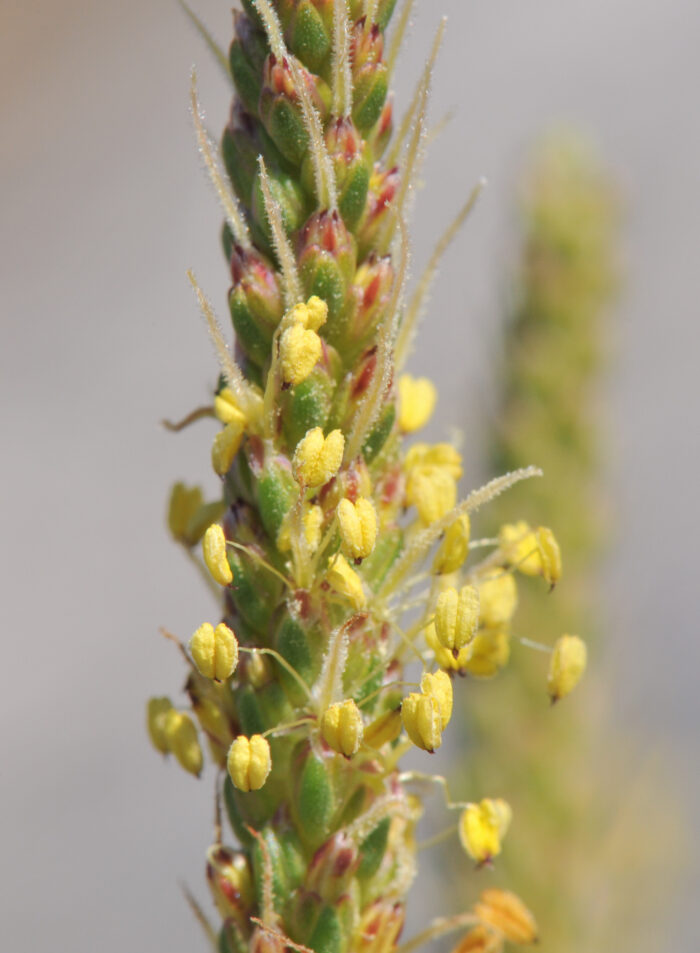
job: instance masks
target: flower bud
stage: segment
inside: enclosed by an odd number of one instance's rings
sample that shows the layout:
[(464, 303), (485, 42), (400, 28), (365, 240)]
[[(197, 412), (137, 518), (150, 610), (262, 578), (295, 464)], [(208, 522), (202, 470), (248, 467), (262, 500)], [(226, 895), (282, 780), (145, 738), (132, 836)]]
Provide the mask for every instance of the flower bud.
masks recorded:
[(254, 26), (250, 19), (236, 12), (234, 19), (236, 39), (232, 43), (229, 53), (229, 66), (239, 95), (247, 110), (253, 115), (257, 115), (261, 86), (260, 76), (266, 51), (264, 37)]
[[(278, 206), (284, 231), (288, 234), (295, 232), (304, 224), (309, 211), (308, 198), (297, 180), (282, 169), (270, 166), (267, 171), (270, 192), (274, 201)], [(262, 184), (262, 173), (258, 166), (252, 190), (252, 200), (251, 209), (257, 234), (261, 233), (270, 255), (273, 254), (274, 244), (271, 224), (268, 217)]]
[(516, 609), (518, 600), (517, 587), (512, 573), (505, 570), (496, 570), (479, 581), (478, 586), (480, 601), (480, 621), (482, 626), (492, 628), (506, 626), (510, 621)]
[(233, 574), (227, 558), (226, 540), (222, 527), (216, 523), (209, 526), (204, 535), (202, 545), (204, 562), (213, 578), (222, 586), (229, 586), (233, 580)]
[(183, 768), (194, 775), (199, 777), (203, 764), (203, 757), (195, 725), (188, 714), (172, 709), (166, 713), (164, 723), (164, 735), (169, 749)]
[(402, 720), (400, 707), (385, 712), (377, 717), (369, 724), (365, 730), (363, 739), (365, 744), (375, 749), (381, 748), (384, 744), (393, 742), (400, 736)]
[(348, 557), (358, 561), (368, 556), (374, 547), (377, 534), (377, 518), (373, 504), (365, 498), (358, 499), (356, 503), (352, 503), (349, 499), (345, 498), (338, 504), (337, 513), (341, 538), (344, 551)]
[(375, 901), (367, 908), (363, 912), (355, 935), (358, 939), (352, 953), (384, 953), (395, 949), (405, 921), (405, 909), (403, 903), (381, 899)]
[(489, 889), (482, 892), (479, 899), (474, 908), (475, 915), (484, 923), (495, 929), (505, 937), (509, 942), (520, 945), (525, 945), (537, 942), (537, 925), (533, 915), (520, 899), (513, 892), (496, 889)]
[(280, 364), (284, 383), (295, 387), (307, 378), (320, 358), (322, 351), (321, 339), (314, 330), (306, 330), (301, 323), (294, 323), (283, 332), (280, 339)]
[(441, 720), (441, 730), (444, 731), (451, 717), (453, 706), (453, 691), (451, 679), (446, 672), (440, 670), (433, 674), (425, 673), (421, 680), (421, 690), (423, 694), (431, 696), (437, 701)]
[(585, 671), (587, 660), (587, 650), (586, 645), (578, 636), (566, 634), (560, 637), (555, 643), (552, 653), (548, 675), (548, 689), (550, 697), (553, 703), (568, 695), (577, 685)]
[(206, 875), (217, 910), (224, 920), (234, 919), (240, 926), (246, 926), (254, 900), (254, 893), (250, 866), (245, 854), (217, 844), (209, 848), (207, 855)]
[(390, 300), (394, 279), (394, 272), (389, 255), (381, 258), (373, 251), (357, 268), (350, 291), (354, 301), (354, 311), (352, 319), (352, 342), (363, 342), (377, 326), (384, 316)]
[(238, 344), (249, 359), (262, 367), (269, 358), (273, 334), (283, 315), (283, 300), (278, 275), (266, 257), (252, 249), (245, 249), (235, 244), (231, 253), (230, 263), (233, 285), (229, 293), (229, 308)]
[(165, 729), (165, 722), (167, 714), (173, 707), (168, 697), (154, 697), (148, 700), (147, 709), (147, 726), (150, 739), (155, 748), (163, 754), (169, 753), (169, 746)]
[[(282, 155), (295, 166), (300, 165), (308, 146), (308, 136), (289, 64), (286, 60), (279, 60), (271, 52), (266, 59), (263, 71), (263, 80), (259, 103), (259, 114), (265, 128)], [(314, 104), (318, 109), (322, 105), (313, 80), (303, 66), (299, 65), (299, 74), (305, 84)]]
[(343, 830), (335, 834), (319, 847), (310, 862), (305, 881), (305, 889), (319, 895), (325, 902), (332, 903), (342, 894), (346, 892), (362, 859), (357, 847)]
[(210, 623), (204, 623), (195, 632), (190, 641), (190, 651), (196, 666), (201, 675), (219, 682), (227, 680), (235, 671), (238, 660), (238, 643), (234, 632), (222, 622), (214, 628)]
[(484, 799), (478, 804), (470, 804), (462, 813), (459, 824), (459, 834), (463, 848), (479, 865), (488, 863), (501, 852), (502, 840), (512, 819), (512, 812), (509, 805), (503, 799)]
[(432, 695), (417, 693), (412, 693), (403, 699), (401, 707), (401, 716), (403, 725), (411, 741), (418, 747), (431, 753), (440, 747), (442, 718), (439, 701)]
[(433, 383), (427, 378), (415, 378), (408, 374), (404, 374), (398, 379), (399, 402), (399, 411), (398, 420), (400, 429), (405, 433), (411, 433), (423, 427), (429, 420), (432, 415), (437, 399), (437, 392)]
[(443, 647), (451, 651), (456, 656), (462, 648), (470, 643), (473, 639), (479, 623), (479, 592), (474, 586), (466, 585), (458, 592), (453, 588), (445, 589), (438, 597), (435, 612), (435, 628), (438, 640)]
[(359, 252), (359, 258), (363, 259), (376, 245), (378, 234), (385, 223), (390, 213), (390, 208), (398, 190), (400, 179), (397, 167), (387, 170), (376, 167), (370, 178), (369, 187), (364, 214), (357, 230), (357, 240)]
[(355, 25), (352, 36), (351, 50), (353, 69), (353, 101), (352, 118), (359, 131), (364, 134), (370, 131), (379, 118), (388, 90), (388, 74), (386, 65), (382, 62), (383, 50), (383, 35), (377, 24), (367, 24), (363, 16)]
[(330, 50), (332, 23), (326, 22), (317, 8), (320, 4), (311, 0), (300, 0), (294, 3), (289, 15), (283, 21), (289, 46), (293, 53), (312, 70), (318, 71), (322, 65)]
[(355, 274), (357, 257), (355, 242), (338, 212), (325, 210), (313, 214), (305, 224), (300, 234), (298, 256), (300, 276), (307, 294), (320, 296), (328, 305), (328, 322), (323, 336), (337, 348), (344, 340), (347, 294)]
[(366, 605), (366, 598), (360, 577), (350, 566), (342, 554), (338, 554), (330, 559), (326, 579), (333, 590), (341, 595), (358, 611)]
[(263, 787), (271, 769), (271, 759), (269, 742), (259, 734), (254, 734), (250, 739), (243, 735), (236, 738), (230, 747), (227, 760), (228, 772), (235, 787), (242, 791), (246, 792), (258, 790)]
[(244, 427), (240, 420), (234, 420), (217, 433), (212, 446), (211, 457), (213, 469), (220, 476), (225, 476), (228, 472), (239, 449), (243, 438)]
[(334, 430), (325, 438), (321, 428), (314, 428), (309, 431), (296, 447), (293, 463), (295, 477), (303, 486), (312, 487), (322, 486), (335, 476), (341, 466), (345, 444), (344, 436), (340, 430)]
[(363, 723), (361, 714), (355, 702), (351, 698), (342, 702), (330, 705), (322, 714), (320, 724), (322, 737), (331, 749), (349, 758), (357, 752), (362, 742), (363, 730)]
[[(366, 144), (349, 117), (341, 117), (329, 125), (325, 135), (327, 148), (334, 170), (338, 195), (338, 209), (347, 227), (352, 230), (360, 220), (364, 212), (372, 167), (372, 155)], [(309, 182), (308, 192), (313, 192), (313, 173), (310, 162), (307, 158), (303, 172), (305, 181)]]

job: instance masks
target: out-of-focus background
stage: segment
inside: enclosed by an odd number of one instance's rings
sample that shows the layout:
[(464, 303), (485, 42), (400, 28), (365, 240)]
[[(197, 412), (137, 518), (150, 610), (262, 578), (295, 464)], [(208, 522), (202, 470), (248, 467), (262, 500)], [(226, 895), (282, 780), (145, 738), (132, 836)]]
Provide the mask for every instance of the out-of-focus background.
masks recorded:
[[(182, 415), (206, 398), (216, 365), (184, 275), (191, 266), (223, 315), (228, 276), (218, 243), (219, 213), (199, 166), (187, 108), (190, 66), (196, 61), (208, 124), (218, 133), (226, 119), (231, 90), (175, 2), (0, 1), (0, 90), (1, 484), (0, 615), (4, 634), (0, 705), (4, 749), (0, 777), (0, 947), (13, 953), (205, 949), (200, 931), (178, 893), (181, 880), (203, 895), (203, 852), (210, 840), (212, 808), (197, 782), (154, 756), (143, 727), (144, 699), (151, 693), (175, 693), (183, 678), (180, 658), (156, 633), (160, 624), (186, 636), (200, 620), (208, 595), (164, 529), (165, 498), (172, 480), (205, 481), (211, 432), (206, 424), (175, 437), (158, 427), (161, 417)], [(447, 256), (412, 366), (441, 384), (440, 422), (464, 429), (468, 478), (476, 483), (487, 465), (479, 453), (493, 420), (494, 369), (513, 238), (514, 185), (531, 144), (552, 122), (566, 119), (593, 137), (623, 192), (624, 292), (617, 309), (605, 390), (611, 542), (603, 569), (607, 653), (597, 677), (608, 683), (610, 728), (631, 734), (629, 785), (652, 764), (664, 764), (659, 790), (680, 793), (687, 806), (687, 861), (670, 874), (672, 902), (661, 927), (664, 949), (695, 950), (700, 942), (697, 913), (700, 779), (697, 609), (699, 410), (697, 238), (700, 220), (699, 5), (689, 0), (422, 0), (398, 74), (397, 106), (404, 104), (442, 12), (450, 21), (436, 76), (432, 118), (454, 113), (426, 165), (413, 230), (416, 271), (456, 206), (481, 174), (491, 183), (468, 227)], [(227, 3), (199, 0), (197, 11), (226, 46), (232, 21)]]

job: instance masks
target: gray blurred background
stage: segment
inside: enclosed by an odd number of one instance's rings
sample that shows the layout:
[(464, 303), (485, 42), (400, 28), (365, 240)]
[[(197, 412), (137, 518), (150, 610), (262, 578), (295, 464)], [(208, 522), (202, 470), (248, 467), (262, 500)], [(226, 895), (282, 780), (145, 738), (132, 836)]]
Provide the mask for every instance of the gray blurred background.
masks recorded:
[[(179, 880), (203, 894), (203, 853), (212, 832), (208, 789), (150, 751), (143, 727), (143, 701), (150, 693), (175, 693), (182, 680), (181, 660), (156, 632), (160, 624), (187, 635), (201, 620), (208, 594), (164, 529), (164, 504), (172, 480), (206, 481), (211, 428), (204, 424), (175, 438), (158, 427), (162, 416), (180, 416), (205, 399), (217, 368), (184, 273), (191, 266), (223, 315), (228, 277), (218, 244), (220, 216), (200, 168), (187, 111), (189, 68), (196, 61), (209, 125), (218, 132), (226, 121), (230, 89), (174, 1), (0, 0), (0, 267), (3, 341), (0, 353), (2, 488), (1, 613), (4, 643), (0, 699), (3, 756), (0, 771), (0, 949), (9, 953), (204, 950), (204, 940), (179, 894)], [(642, 736), (644, 750), (670, 752), (675, 768), (668, 785), (682, 789), (692, 812), (700, 793), (697, 591), (700, 508), (698, 504), (698, 225), (700, 217), (699, 3), (686, 0), (422, 0), (398, 79), (399, 109), (422, 61), (441, 12), (450, 16), (447, 38), (436, 76), (433, 118), (455, 114), (425, 167), (428, 197), (418, 201), (413, 232), (415, 272), (458, 202), (482, 173), (491, 184), (465, 231), (447, 258), (413, 366), (441, 381), (440, 420), (465, 429), (468, 478), (481, 475), (476, 448), (489, 425), (490, 391), (512, 234), (514, 182), (531, 142), (555, 120), (574, 122), (593, 137), (624, 191), (626, 276), (609, 383), (609, 473), (617, 538), (605, 571), (613, 718)], [(664, 947), (687, 951), (700, 949), (697, 815), (689, 832), (691, 867), (679, 874)], [(201, 0), (195, 6), (225, 46), (232, 23), (227, 3)]]

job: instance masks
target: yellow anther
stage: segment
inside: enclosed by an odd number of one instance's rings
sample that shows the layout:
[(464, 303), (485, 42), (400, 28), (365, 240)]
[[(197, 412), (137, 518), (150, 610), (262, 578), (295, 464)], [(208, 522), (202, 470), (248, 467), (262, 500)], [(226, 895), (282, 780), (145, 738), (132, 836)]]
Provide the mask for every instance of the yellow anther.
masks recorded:
[(434, 674), (425, 673), (421, 680), (421, 692), (434, 698), (438, 703), (441, 721), (441, 730), (444, 731), (451, 717), (453, 706), (453, 691), (451, 678), (444, 671), (440, 670)]
[(447, 671), (463, 671), (465, 668), (471, 653), (471, 647), (473, 642), (463, 647), (459, 651), (457, 657), (454, 656), (453, 652), (442, 646), (438, 639), (434, 623), (430, 623), (425, 630), (425, 639), (429, 647), (433, 650), (437, 664), (443, 669)]
[(512, 813), (510, 806), (503, 799), (484, 799), (478, 804), (471, 804), (462, 813), (459, 824), (459, 832), (461, 843), (468, 855), (479, 864), (487, 863), (501, 852), (502, 842), (511, 821)]
[(510, 654), (510, 638), (506, 629), (483, 629), (478, 632), (469, 647), (469, 657), (463, 667), (464, 670), (474, 677), (486, 679), (494, 676), (507, 664)]
[(202, 770), (203, 756), (199, 742), (195, 725), (188, 714), (172, 709), (165, 714), (164, 727), (164, 735), (167, 742), (168, 750), (172, 752), (182, 767), (197, 777)]
[(322, 737), (331, 749), (349, 758), (357, 752), (362, 742), (363, 732), (363, 723), (361, 714), (356, 704), (351, 698), (340, 703), (332, 704), (323, 712), (320, 723)]
[[(316, 504), (306, 506), (302, 519), (304, 535), (308, 549), (312, 554), (318, 547), (321, 540), (321, 532), (324, 516), (322, 508)], [(293, 517), (293, 511), (289, 511), (283, 522), (277, 538), (277, 548), (282, 552), (287, 552), (291, 547), (290, 522)]]
[(280, 340), (280, 364), (283, 381), (287, 384), (295, 387), (307, 378), (322, 355), (322, 346), (320, 337), (315, 331), (305, 329), (301, 323), (294, 323), (282, 333)]
[(516, 584), (512, 573), (502, 570), (496, 570), (480, 580), (478, 585), (480, 598), (480, 622), (485, 627), (496, 628), (507, 625), (514, 613), (517, 606), (518, 597)]
[(419, 443), (412, 446), (408, 451), (404, 460), (404, 471), (409, 472), (416, 467), (437, 467), (447, 470), (456, 481), (462, 476), (462, 461), (460, 453), (451, 444), (443, 443), (431, 445), (423, 443)]
[(147, 707), (147, 726), (150, 739), (155, 748), (164, 755), (170, 751), (165, 730), (165, 723), (168, 712), (172, 710), (173, 706), (167, 697), (156, 697), (149, 699)]
[(437, 400), (437, 392), (433, 383), (428, 378), (415, 378), (408, 374), (403, 374), (398, 381), (399, 402), (398, 421), (400, 429), (406, 433), (413, 432), (423, 427), (431, 417)]
[(293, 462), (294, 473), (298, 481), (306, 487), (317, 487), (322, 486), (335, 476), (341, 466), (345, 443), (344, 436), (340, 430), (334, 430), (325, 438), (320, 427), (310, 429), (296, 447)]
[(235, 396), (230, 388), (225, 387), (214, 397), (214, 410), (217, 417), (223, 424), (238, 423), (244, 428), (246, 421), (245, 416), (238, 406)]
[(369, 746), (375, 749), (381, 748), (384, 744), (393, 742), (399, 737), (401, 730), (401, 710), (398, 708), (383, 713), (373, 720), (366, 728), (364, 734), (364, 743)]
[(187, 488), (183, 482), (178, 482), (172, 487), (168, 509), (168, 526), (173, 538), (177, 541), (190, 545), (187, 530), (190, 521), (203, 502), (203, 496), (201, 488), (197, 486)]
[(435, 615), (435, 629), (440, 645), (458, 655), (461, 649), (472, 641), (479, 623), (479, 592), (474, 586), (468, 585), (461, 588), (459, 594), (455, 588), (449, 588), (440, 593), (436, 604)]
[(558, 543), (551, 530), (546, 527), (539, 527), (536, 534), (541, 563), (541, 570), (543, 578), (551, 587), (555, 586), (561, 577), (562, 567), (561, 552)]
[(446, 468), (425, 466), (412, 469), (407, 477), (405, 495), (407, 505), (415, 505), (422, 523), (427, 526), (446, 515), (456, 505), (457, 493), (457, 486), (454, 478)]
[(227, 625), (221, 623), (214, 628), (210, 623), (204, 623), (195, 632), (191, 638), (189, 646), (192, 657), (198, 670), (202, 676), (221, 682), (227, 680), (235, 671), (238, 661), (238, 642), (234, 633)]
[(552, 702), (556, 702), (570, 693), (577, 685), (584, 673), (587, 661), (587, 651), (586, 644), (578, 636), (565, 634), (560, 637), (555, 643), (551, 657), (548, 675), (548, 690)]
[(403, 699), (401, 707), (401, 717), (404, 728), (410, 739), (416, 746), (431, 753), (440, 747), (442, 734), (442, 718), (439, 701), (433, 695), (420, 693), (411, 693)]
[(526, 575), (539, 575), (542, 570), (542, 563), (537, 535), (525, 521), (520, 521), (514, 524), (506, 524), (501, 527), (498, 538), (500, 547), (507, 562)]
[(254, 689), (258, 689), (262, 688), (270, 682), (274, 676), (275, 670), (272, 662), (267, 655), (256, 649), (251, 651), (247, 654), (245, 668), (245, 679)]
[(336, 554), (329, 562), (326, 578), (331, 588), (341, 595), (358, 611), (366, 605), (366, 598), (360, 577), (351, 567), (342, 554)]
[(349, 499), (342, 499), (337, 508), (337, 513), (343, 547), (344, 551), (349, 558), (360, 560), (369, 555), (374, 547), (377, 534), (377, 518), (375, 508), (369, 500), (360, 497), (354, 505)]
[(468, 514), (463, 514), (449, 527), (437, 552), (433, 567), (434, 571), (439, 574), (455, 572), (460, 568), (466, 559), (469, 551), (470, 529), (470, 520)]
[(242, 735), (237, 737), (231, 745), (227, 759), (228, 772), (235, 787), (244, 792), (259, 790), (264, 785), (271, 770), (271, 758), (269, 742), (258, 733), (249, 738)]
[(528, 945), (536, 942), (538, 934), (537, 924), (533, 915), (520, 899), (513, 892), (496, 889), (484, 890), (474, 908), (475, 915), (484, 923), (496, 930), (512, 943), (520, 945)]
[(218, 524), (212, 524), (206, 531), (203, 538), (202, 546), (204, 562), (213, 578), (222, 586), (229, 586), (233, 580), (233, 574), (227, 558), (226, 541), (222, 527)]
[(240, 421), (234, 420), (217, 433), (212, 446), (211, 457), (213, 469), (220, 476), (225, 476), (232, 464), (241, 444), (244, 428)]

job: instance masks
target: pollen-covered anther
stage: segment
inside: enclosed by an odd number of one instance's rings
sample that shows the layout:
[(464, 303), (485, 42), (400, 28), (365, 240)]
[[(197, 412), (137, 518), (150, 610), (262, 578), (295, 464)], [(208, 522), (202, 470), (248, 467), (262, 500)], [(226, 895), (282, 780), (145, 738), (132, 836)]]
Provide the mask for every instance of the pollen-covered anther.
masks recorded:
[(459, 592), (453, 588), (445, 589), (438, 597), (435, 612), (435, 628), (437, 637), (441, 645), (452, 652), (457, 657), (461, 649), (472, 641), (478, 627), (480, 606), (478, 590), (474, 586), (468, 585), (461, 588)]
[(550, 661), (548, 676), (548, 689), (550, 697), (553, 703), (568, 695), (576, 686), (584, 674), (587, 662), (587, 647), (581, 638), (575, 635), (564, 634), (555, 643)]
[(539, 575), (542, 570), (542, 563), (537, 535), (525, 520), (512, 524), (504, 524), (500, 529), (498, 537), (500, 547), (507, 562), (526, 575)]
[(293, 468), (296, 479), (303, 485), (307, 487), (321, 487), (336, 475), (341, 466), (345, 444), (344, 436), (340, 430), (334, 430), (325, 438), (321, 427), (315, 427), (308, 431), (296, 447), (293, 462)]
[(377, 518), (374, 506), (368, 499), (360, 498), (355, 504), (346, 498), (341, 500), (337, 508), (337, 513), (343, 549), (348, 557), (357, 561), (367, 557), (373, 550), (377, 534)]
[(211, 451), (211, 460), (214, 471), (220, 476), (226, 476), (240, 447), (244, 431), (244, 425), (240, 420), (234, 419), (216, 434)]
[(331, 588), (346, 599), (358, 611), (366, 605), (366, 598), (361, 578), (352, 568), (342, 554), (338, 554), (330, 559), (326, 579)]
[(222, 527), (218, 524), (212, 524), (205, 532), (202, 543), (202, 548), (204, 561), (212, 577), (222, 586), (229, 586), (233, 580), (233, 575), (227, 557), (225, 536)]
[(320, 723), (322, 737), (331, 749), (349, 758), (357, 752), (362, 742), (363, 732), (363, 723), (361, 714), (355, 702), (351, 698), (342, 702), (332, 704), (323, 712)]
[(520, 945), (527, 945), (537, 942), (538, 930), (534, 916), (517, 895), (509, 891), (497, 889), (489, 889), (482, 892), (478, 901), (474, 907), (474, 913), (483, 923), (496, 930), (512, 943)]
[(415, 378), (408, 374), (403, 374), (398, 381), (399, 402), (398, 417), (398, 423), (401, 430), (405, 433), (411, 433), (425, 426), (432, 415), (437, 399), (437, 392), (433, 383), (427, 378)]
[(459, 824), (459, 835), (464, 850), (479, 864), (488, 863), (501, 852), (503, 839), (512, 820), (512, 811), (507, 802), (501, 799), (484, 799), (478, 804), (470, 804), (462, 813)]
[(468, 514), (462, 514), (447, 530), (435, 558), (433, 569), (437, 574), (445, 574), (455, 572), (459, 569), (465, 561), (469, 552), (470, 530), (470, 520)]
[(417, 747), (432, 753), (440, 747), (442, 738), (442, 716), (440, 703), (434, 695), (414, 692), (404, 698), (401, 707), (401, 717), (404, 728), (410, 739)]
[(238, 661), (238, 642), (234, 633), (226, 624), (221, 623), (214, 628), (210, 623), (203, 623), (195, 632), (191, 638), (189, 646), (192, 657), (197, 668), (201, 675), (219, 682), (227, 680), (235, 671)]
[(452, 671), (463, 672), (466, 668), (472, 653), (472, 648), (473, 642), (461, 648), (456, 657), (452, 651), (444, 647), (438, 639), (434, 623), (433, 621), (425, 628), (425, 639), (428, 646), (434, 652), (435, 660), (439, 666), (447, 671)]
[(234, 786), (240, 790), (246, 792), (258, 790), (264, 785), (271, 770), (271, 758), (269, 742), (258, 733), (249, 738), (243, 735), (237, 737), (232, 743), (228, 753), (227, 762), (228, 773)]
[(421, 691), (426, 695), (433, 697), (438, 703), (441, 721), (441, 730), (444, 731), (448, 724), (451, 717), (453, 706), (453, 694), (452, 681), (445, 671), (440, 670), (434, 674), (426, 673), (421, 678)]
[(307, 378), (322, 355), (322, 344), (319, 335), (313, 330), (308, 330), (300, 323), (294, 323), (283, 332), (280, 339), (280, 365), (284, 384), (295, 387)]

